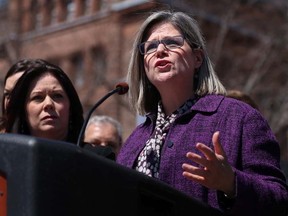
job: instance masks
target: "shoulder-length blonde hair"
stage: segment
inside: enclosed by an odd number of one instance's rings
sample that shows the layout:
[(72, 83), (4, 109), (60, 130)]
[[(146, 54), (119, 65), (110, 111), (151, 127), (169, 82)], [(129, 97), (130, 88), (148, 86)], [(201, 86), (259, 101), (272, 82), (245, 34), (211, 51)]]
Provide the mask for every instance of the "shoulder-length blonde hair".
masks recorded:
[(195, 48), (195, 44), (198, 48), (203, 50), (203, 63), (197, 70), (197, 79), (191, 80), (194, 84), (194, 88), (195, 94), (202, 96), (206, 94), (226, 94), (226, 88), (223, 86), (215, 72), (210, 59), (207, 53), (204, 39), (196, 20), (182, 12), (158, 11), (151, 14), (142, 24), (137, 34), (133, 45), (131, 58), (130, 60), (127, 77), (127, 81), (129, 85), (129, 100), (130, 104), (138, 114), (143, 115), (155, 110), (160, 99), (160, 95), (158, 91), (149, 81), (146, 75), (144, 67), (144, 59), (138, 48), (139, 44), (147, 40), (147, 34), (153, 26), (159, 23), (166, 22), (170, 23), (178, 29), (180, 30), (186, 41), (192, 48)]

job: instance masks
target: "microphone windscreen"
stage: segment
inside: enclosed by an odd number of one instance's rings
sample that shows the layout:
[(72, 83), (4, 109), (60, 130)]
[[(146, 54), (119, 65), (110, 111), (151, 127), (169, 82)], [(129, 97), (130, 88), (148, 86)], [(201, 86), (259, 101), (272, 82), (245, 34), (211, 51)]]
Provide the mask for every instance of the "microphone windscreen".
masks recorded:
[(128, 84), (124, 82), (120, 83), (119, 82), (116, 86), (116, 88), (118, 88), (119, 89), (118, 94), (121, 95), (126, 94), (128, 92), (129, 88)]

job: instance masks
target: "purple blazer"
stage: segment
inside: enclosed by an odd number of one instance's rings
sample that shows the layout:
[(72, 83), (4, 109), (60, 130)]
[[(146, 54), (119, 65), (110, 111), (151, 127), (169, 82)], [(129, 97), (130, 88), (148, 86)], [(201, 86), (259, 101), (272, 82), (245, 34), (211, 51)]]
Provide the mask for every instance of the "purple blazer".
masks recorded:
[[(288, 206), (288, 191), (285, 177), (283, 173), (280, 169), (280, 147), (271, 129), (261, 113), (245, 103), (237, 100), (218, 95), (208, 95), (199, 99), (190, 111), (178, 117), (171, 126), (162, 149), (160, 161), (159, 179), (180, 191), (186, 194), (226, 213), (233, 215), (245, 216), (250, 215), (256, 216), (271, 215), (286, 215)], [(226, 153), (229, 162), (235, 170), (237, 197), (233, 200), (229, 200), (224, 197), (222, 192), (209, 189), (182, 176), (182, 163), (192, 163), (185, 156), (188, 151), (192, 151), (201, 154), (195, 147), (197, 142), (204, 143), (213, 149), (212, 140), (212, 134), (216, 131), (220, 131), (220, 141)], [(148, 115), (145, 122), (137, 127), (128, 138), (124, 144), (117, 158), (117, 163), (121, 164), (132, 169), (139, 154), (145, 145), (147, 140), (151, 135), (155, 126), (156, 114)]]

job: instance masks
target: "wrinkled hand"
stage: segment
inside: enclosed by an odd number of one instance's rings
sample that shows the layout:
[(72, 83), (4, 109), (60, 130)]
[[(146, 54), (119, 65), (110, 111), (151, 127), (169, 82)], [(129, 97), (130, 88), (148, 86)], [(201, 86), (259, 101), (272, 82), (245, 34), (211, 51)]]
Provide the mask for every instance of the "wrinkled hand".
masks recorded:
[(226, 194), (232, 196), (235, 194), (235, 190), (234, 173), (229, 163), (228, 163), (226, 155), (219, 140), (219, 130), (213, 134), (212, 141), (214, 148), (215, 152), (210, 148), (204, 144), (200, 143), (196, 143), (196, 148), (203, 153), (205, 157), (203, 157), (198, 154), (191, 152), (186, 153), (186, 157), (200, 165), (198, 166), (194, 166), (190, 164), (184, 163), (182, 166), (183, 170), (183, 176), (191, 180), (199, 183), (208, 188), (222, 191)]

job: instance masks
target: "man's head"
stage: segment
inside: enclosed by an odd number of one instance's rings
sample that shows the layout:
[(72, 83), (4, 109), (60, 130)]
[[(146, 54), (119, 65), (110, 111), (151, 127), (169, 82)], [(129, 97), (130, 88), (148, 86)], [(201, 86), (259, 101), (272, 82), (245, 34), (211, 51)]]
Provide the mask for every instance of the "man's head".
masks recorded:
[(93, 116), (89, 121), (88, 123), (85, 131), (84, 142), (96, 146), (96, 145), (105, 146), (109, 146), (115, 154), (116, 155), (116, 157), (119, 152), (122, 145), (122, 129), (120, 123), (116, 120), (111, 117), (107, 116)]

